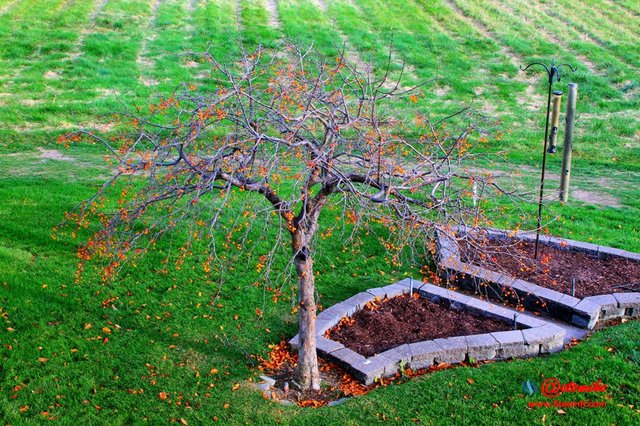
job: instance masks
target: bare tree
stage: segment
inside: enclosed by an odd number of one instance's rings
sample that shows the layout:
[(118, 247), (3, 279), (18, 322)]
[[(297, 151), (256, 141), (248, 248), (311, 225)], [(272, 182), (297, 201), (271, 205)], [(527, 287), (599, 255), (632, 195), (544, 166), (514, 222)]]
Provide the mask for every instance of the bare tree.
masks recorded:
[[(365, 226), (373, 222), (388, 226), (395, 241), (386, 247), (396, 253), (427, 249), (425, 235), (452, 224), (478, 225), (483, 220), (479, 206), (483, 197), (501, 189), (490, 175), (472, 172), (477, 157), (472, 147), (485, 141), (490, 122), (467, 108), (435, 123), (424, 113), (412, 113), (419, 91), (401, 87), (401, 70), (397, 79), (390, 79), (390, 67), (378, 74), (358, 69), (341, 54), (327, 61), (312, 49), (302, 50), (290, 44), (279, 49), (245, 52), (234, 64), (220, 64), (207, 53), (202, 56), (211, 65), (213, 90), (207, 91), (184, 84), (171, 96), (150, 107), (150, 114), (133, 113), (126, 121), (131, 133), (114, 140), (84, 130), (66, 136), (66, 142), (88, 134), (105, 144), (118, 164), (116, 173), (95, 196), (69, 216), (83, 226), (97, 217), (102, 228), (79, 252), (81, 260), (106, 259), (102, 272), (105, 279), (115, 273), (128, 258), (148, 251), (161, 236), (184, 224), (192, 237), (208, 240), (206, 262), (225, 263), (219, 246), (233, 240), (232, 231), (239, 233), (237, 248), (252, 250), (249, 227), (265, 226), (277, 230), (272, 250), (260, 257), (260, 271), (273, 273), (271, 262), (284, 241), (290, 244), (290, 262), (297, 277), (300, 341), (298, 383), (302, 389), (319, 389), (320, 381), (316, 351), (316, 300), (313, 263), (320, 214), (327, 205), (341, 208), (343, 221)], [(236, 204), (240, 203), (235, 223), (225, 224), (220, 218)], [(119, 198), (118, 205), (110, 209), (99, 200)], [(189, 251), (191, 242), (188, 238), (180, 250)]]

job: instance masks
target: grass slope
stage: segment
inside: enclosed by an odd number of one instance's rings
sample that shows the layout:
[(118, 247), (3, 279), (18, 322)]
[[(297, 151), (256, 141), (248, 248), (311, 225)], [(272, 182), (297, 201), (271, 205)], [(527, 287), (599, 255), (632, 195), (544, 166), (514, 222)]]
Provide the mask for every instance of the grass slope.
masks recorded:
[[(81, 1), (45, 0), (5, 1), (0, 1), (0, 316), (0, 417), (6, 424), (35, 424), (52, 416), (63, 424), (156, 424), (185, 419), (190, 425), (218, 421), (228, 424), (361, 424), (367, 422), (442, 424), (511, 424), (518, 422), (558, 424), (636, 424), (640, 399), (640, 323), (632, 322), (599, 332), (579, 346), (553, 356), (444, 371), (376, 391), (335, 408), (302, 409), (269, 403), (243, 383), (255, 374), (252, 356), (266, 353), (269, 345), (295, 334), (297, 327), (291, 304), (292, 280), (281, 281), (281, 297), (261, 285), (255, 266), (262, 245), (228, 276), (222, 289), (202, 279), (202, 265), (195, 260), (185, 262), (180, 271), (163, 266), (164, 252), (148, 257), (107, 288), (95, 283), (74, 284), (76, 239), (51, 240), (50, 231), (72, 207), (95, 191), (108, 172), (100, 147), (81, 144), (64, 151), (54, 143), (57, 135), (79, 125), (96, 126), (107, 124), (113, 111), (145, 104), (150, 96), (186, 81), (207, 88), (207, 69), (183, 51), (209, 49), (219, 61), (230, 60), (238, 50), (236, 43), (272, 45), (283, 36), (309, 43), (331, 58), (344, 43), (351, 56), (384, 68), (393, 39), (392, 67), (396, 76), (405, 61), (404, 84), (434, 78), (414, 107), (440, 118), (469, 103), (487, 114), (499, 117), (506, 132), (503, 140), (491, 142), (488, 152), (507, 149), (509, 158), (523, 171), (522, 184), (535, 189), (545, 87), (543, 77), (522, 74), (516, 65), (553, 58), (577, 66), (578, 72), (562, 80), (580, 83), (573, 177), (574, 189), (593, 194), (618, 207), (573, 200), (565, 207), (552, 202), (546, 210), (550, 232), (640, 252), (640, 131), (637, 21), (640, 11), (636, 1), (534, 2), (497, 0), (467, 1), (325, 0), (326, 12), (311, 0), (278, 0), (276, 27), (264, 0), (111, 0)], [(338, 235), (319, 241), (318, 284), (322, 305), (328, 306), (366, 288), (389, 283), (411, 273), (417, 277), (420, 265), (390, 266), (372, 236), (363, 236), (364, 246), (345, 249)], [(609, 385), (606, 409), (526, 409), (526, 403), (543, 397), (522, 395), (521, 382), (529, 379), (539, 384), (545, 376), (587, 383), (600, 379)], [(550, 170), (558, 173), (560, 155), (550, 158)], [(575, 395), (575, 399), (597, 399), (598, 395)], [(331, 212), (326, 212), (323, 228), (332, 222)]]

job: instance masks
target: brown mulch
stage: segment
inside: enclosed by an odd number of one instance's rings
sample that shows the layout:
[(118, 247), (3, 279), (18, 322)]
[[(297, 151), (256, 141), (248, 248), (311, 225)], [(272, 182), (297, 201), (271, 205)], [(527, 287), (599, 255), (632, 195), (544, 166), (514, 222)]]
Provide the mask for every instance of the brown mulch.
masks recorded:
[(539, 248), (538, 259), (534, 260), (534, 242), (510, 240), (468, 241), (462, 240), (458, 242), (462, 260), (490, 270), (499, 271), (520, 279), (567, 294), (572, 294), (572, 278), (576, 279), (575, 296), (581, 298), (596, 295), (620, 292), (640, 291), (640, 262), (616, 256), (598, 257), (581, 252), (574, 252), (540, 244)]
[(402, 344), (455, 336), (461, 336), (513, 329), (512, 325), (466, 311), (452, 309), (421, 297), (411, 297), (405, 295), (373, 303), (370, 303), (351, 317), (345, 318), (339, 324), (328, 331), (327, 335), (330, 339), (340, 342), (348, 348), (366, 357), (372, 356)]

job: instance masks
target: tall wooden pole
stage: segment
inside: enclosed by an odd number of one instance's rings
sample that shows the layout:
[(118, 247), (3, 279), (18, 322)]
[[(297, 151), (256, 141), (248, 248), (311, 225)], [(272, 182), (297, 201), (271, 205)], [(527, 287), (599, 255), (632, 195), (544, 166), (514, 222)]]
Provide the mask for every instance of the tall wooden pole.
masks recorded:
[(559, 197), (564, 203), (568, 201), (571, 170), (573, 136), (574, 130), (576, 104), (578, 84), (574, 83), (570, 83), (568, 86), (568, 101), (566, 115), (565, 136), (564, 134), (563, 156), (562, 167)]

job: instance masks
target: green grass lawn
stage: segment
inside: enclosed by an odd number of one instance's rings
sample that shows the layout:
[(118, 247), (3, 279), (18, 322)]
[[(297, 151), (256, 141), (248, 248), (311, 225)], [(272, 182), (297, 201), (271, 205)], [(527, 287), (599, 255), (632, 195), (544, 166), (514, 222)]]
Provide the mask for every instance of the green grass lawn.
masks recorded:
[[(393, 41), (392, 74), (397, 76), (404, 61), (403, 85), (431, 79), (416, 104), (399, 103), (398, 112), (418, 109), (437, 120), (469, 104), (484, 114), (500, 119), (504, 136), (483, 149), (489, 154), (504, 150), (518, 172), (517, 183), (534, 190), (539, 174), (545, 77), (520, 72), (517, 65), (554, 58), (578, 67), (555, 87), (566, 91), (566, 82), (578, 82), (579, 90), (571, 201), (565, 205), (550, 201), (544, 212), (550, 233), (640, 252), (640, 29), (640, 7), (636, 1), (414, 0), (277, 0), (274, 15), (264, 0), (96, 0), (0, 0), (0, 318), (0, 417), (5, 424), (41, 424), (53, 418), (60, 424), (163, 424), (169, 422), (240, 424), (358, 424), (380, 422), (407, 424), (638, 424), (640, 420), (640, 323), (633, 321), (598, 332), (581, 344), (557, 355), (442, 371), (383, 388), (333, 408), (307, 409), (282, 406), (263, 399), (245, 380), (256, 377), (255, 356), (267, 354), (268, 346), (295, 335), (298, 323), (292, 309), (293, 280), (284, 276), (276, 290), (262, 286), (255, 265), (261, 244), (224, 277), (224, 286), (204, 278), (200, 261), (188, 258), (179, 271), (162, 263), (170, 244), (127, 269), (115, 283), (101, 287), (99, 277), (75, 283), (77, 239), (51, 239), (51, 231), (76, 204), (94, 193), (110, 172), (99, 145), (78, 144), (66, 149), (55, 143), (58, 136), (81, 125), (116, 131), (110, 124), (112, 112), (149, 104), (150, 97), (186, 81), (204, 89), (211, 87), (207, 67), (185, 52), (209, 49), (220, 62), (233, 59), (240, 46), (273, 45), (284, 38), (311, 44), (330, 59), (346, 43), (348, 55), (384, 68)], [(363, 246), (345, 248), (338, 235), (318, 241), (316, 264), (321, 305), (329, 306), (367, 288), (388, 284), (410, 274), (418, 278), (421, 265), (392, 266), (374, 239), (362, 234)], [(605, 399), (607, 408), (587, 409), (527, 408), (527, 402), (543, 400), (540, 395), (524, 396), (520, 383), (530, 379), (539, 385), (545, 376), (587, 384), (600, 379), (609, 386), (606, 395), (571, 395), (562, 399)], [(561, 154), (549, 158), (549, 173), (559, 174)], [(557, 179), (551, 174), (548, 195), (556, 192)], [(329, 227), (334, 217), (327, 210), (321, 226)], [(507, 216), (498, 223), (507, 227), (519, 218)]]

